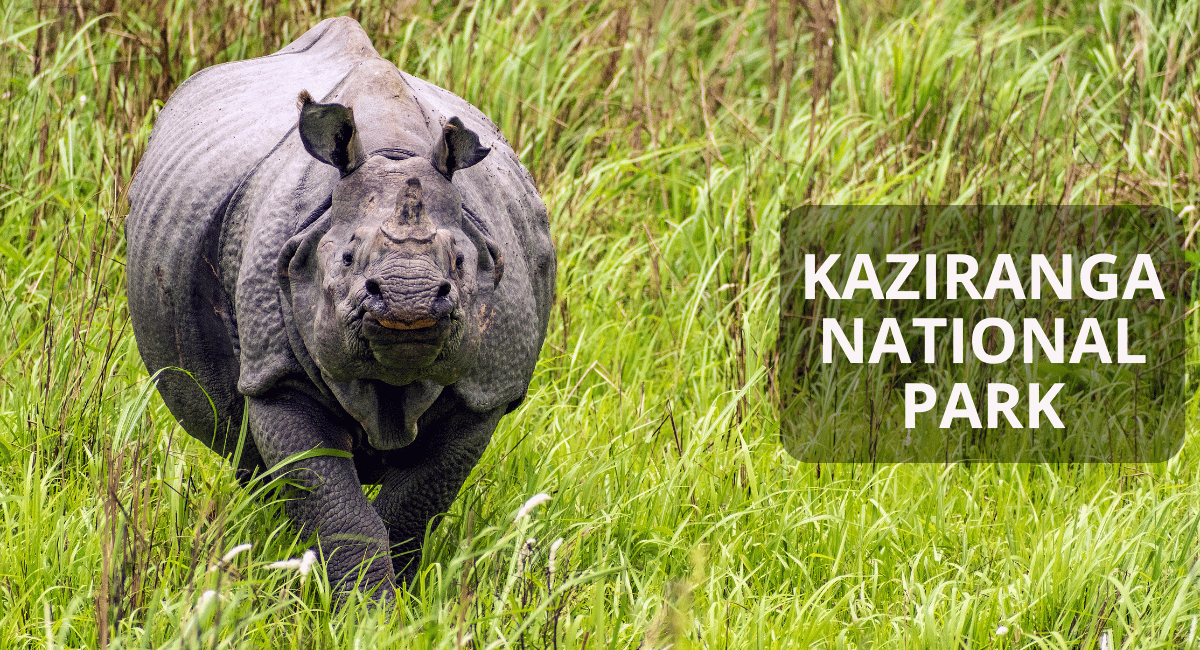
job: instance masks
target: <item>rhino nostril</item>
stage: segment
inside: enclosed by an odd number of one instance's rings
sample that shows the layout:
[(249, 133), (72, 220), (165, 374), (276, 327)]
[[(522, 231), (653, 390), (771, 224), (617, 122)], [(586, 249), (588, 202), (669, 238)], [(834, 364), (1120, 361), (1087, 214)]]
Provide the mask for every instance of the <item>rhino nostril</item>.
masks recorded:
[(381, 295), (381, 289), (378, 281), (374, 278), (366, 280), (366, 289), (368, 293), (372, 295), (377, 297)]
[(449, 282), (443, 281), (440, 286), (438, 290), (437, 297), (442, 298), (448, 296), (450, 292), (452, 287)]

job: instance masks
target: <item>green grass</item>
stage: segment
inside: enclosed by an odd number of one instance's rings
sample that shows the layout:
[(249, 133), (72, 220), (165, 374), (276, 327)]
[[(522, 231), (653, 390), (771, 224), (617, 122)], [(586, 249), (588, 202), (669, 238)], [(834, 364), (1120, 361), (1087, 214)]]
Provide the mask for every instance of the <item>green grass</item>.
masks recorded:
[[(989, 3), (898, 0), (843, 5), (826, 59), (813, 56), (808, 15), (795, 3), (627, 2), (545, 3), (528, 0), (426, 3), (101, 1), (50, 6), (0, 0), (0, 329), (10, 343), (0, 350), (0, 647), (592, 647), (1100, 647), (1200, 647), (1200, 474), (1195, 433), (1170, 462), (1144, 465), (805, 465), (781, 448), (768, 375), (777, 331), (778, 226), (794, 206), (851, 203), (1154, 203), (1179, 213), (1200, 202), (1199, 29), (1197, 0), (1088, 3), (1064, 0)], [(399, 602), (395, 619), (353, 605), (334, 613), (323, 576), (266, 566), (304, 552), (281, 513), (240, 488), (223, 462), (183, 434), (151, 389), (134, 345), (123, 298), (123, 194), (159, 107), (176, 84), (206, 65), (273, 52), (326, 15), (358, 16), (382, 53), (407, 71), (459, 93), (495, 120), (533, 174), (549, 207), (559, 258), (558, 299), (540, 364), (526, 405), (503, 422), (487, 454), (428, 545), (422, 574)], [(553, 498), (516, 522), (517, 508), (539, 491)], [(222, 565), (220, 557), (244, 542), (254, 546)]]

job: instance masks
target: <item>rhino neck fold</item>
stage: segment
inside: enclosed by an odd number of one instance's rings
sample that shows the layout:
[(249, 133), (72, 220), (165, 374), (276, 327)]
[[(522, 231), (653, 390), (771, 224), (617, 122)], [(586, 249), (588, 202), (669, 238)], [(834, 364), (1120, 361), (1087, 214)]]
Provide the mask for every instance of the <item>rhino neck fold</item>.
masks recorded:
[(429, 380), (418, 380), (404, 386), (393, 386), (369, 379), (341, 382), (325, 377), (324, 381), (345, 411), (349, 414), (363, 427), (370, 445), (376, 449), (385, 451), (405, 447), (416, 439), (418, 432), (417, 421), (439, 397), (443, 389), (441, 385)]

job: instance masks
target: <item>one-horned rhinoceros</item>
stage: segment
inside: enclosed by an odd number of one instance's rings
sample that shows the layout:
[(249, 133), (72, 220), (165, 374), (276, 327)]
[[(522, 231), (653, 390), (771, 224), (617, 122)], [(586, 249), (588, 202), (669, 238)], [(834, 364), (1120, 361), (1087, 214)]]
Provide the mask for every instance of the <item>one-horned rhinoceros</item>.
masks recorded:
[[(523, 401), (544, 338), (554, 286), (555, 260), (546, 210), (528, 173), (492, 122), (460, 97), (404, 73), (377, 54), (358, 22), (342, 18), (326, 20), (274, 55), (207, 68), (185, 81), (163, 107), (129, 190), (131, 210), (127, 220), (129, 308), (140, 353), (152, 374), (167, 405), (188, 433), (237, 463), (242, 477), (292, 459), (283, 472), (299, 483), (284, 509), (304, 534), (314, 533), (330, 576), (346, 590), (359, 578), (390, 600), (397, 578), (414, 576), (426, 528), (452, 501), (482, 454), (500, 418)], [(373, 503), (363, 493), (362, 484), (381, 485)], [(248, 415), (248, 434), (238, 455), (242, 416)]]

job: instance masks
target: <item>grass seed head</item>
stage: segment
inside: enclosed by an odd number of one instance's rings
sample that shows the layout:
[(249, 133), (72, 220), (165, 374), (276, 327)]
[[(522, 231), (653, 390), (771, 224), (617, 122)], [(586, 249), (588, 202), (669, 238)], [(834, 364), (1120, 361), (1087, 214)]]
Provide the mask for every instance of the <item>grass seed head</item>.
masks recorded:
[(520, 509), (516, 512), (515, 520), (519, 520), (529, 515), (532, 510), (539, 505), (549, 501), (552, 498), (546, 493), (538, 493), (529, 498)]

